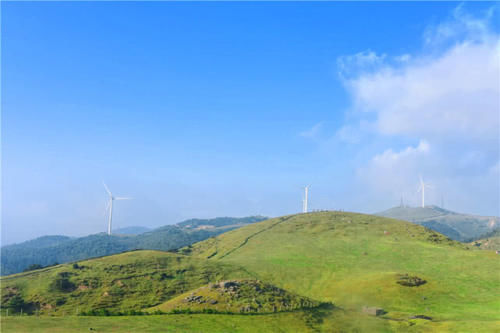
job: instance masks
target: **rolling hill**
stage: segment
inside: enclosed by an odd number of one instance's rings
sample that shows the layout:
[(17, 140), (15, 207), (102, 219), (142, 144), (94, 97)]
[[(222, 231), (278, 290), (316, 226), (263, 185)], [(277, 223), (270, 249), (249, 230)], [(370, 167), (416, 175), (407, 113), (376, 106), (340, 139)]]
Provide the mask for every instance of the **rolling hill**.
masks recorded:
[[(261, 279), (289, 291), (320, 301), (330, 301), (344, 309), (359, 311), (364, 306), (377, 306), (388, 312), (387, 317), (398, 321), (402, 326), (411, 316), (422, 315), (434, 319), (424, 324), (432, 328), (458, 327), (466, 322), (474, 323), (478, 328), (498, 327), (500, 316), (498, 312), (500, 301), (495, 295), (500, 284), (500, 262), (496, 253), (479, 251), (416, 224), (368, 215), (338, 212), (323, 212), (288, 216), (269, 220), (226, 233), (184, 249), (194, 257), (240, 265)], [(422, 285), (413, 287), (404, 285), (405, 275), (425, 281)]]
[[(81, 327), (88, 330), (89, 325), (100, 322), (103, 331), (146, 331), (161, 324), (179, 331), (195, 331), (204, 330), (225, 332), (248, 331), (283, 331), (306, 332), (310, 331), (409, 332), (435, 331), (444, 332), (493, 332), (500, 323), (498, 291), (500, 264), (499, 257), (492, 251), (482, 251), (473, 246), (454, 241), (436, 232), (412, 223), (370, 215), (340, 212), (320, 212), (279, 217), (248, 225), (180, 249), (177, 254), (154, 251), (137, 251), (70, 264), (61, 265), (2, 278), (2, 303), (7, 306), (24, 305), (27, 311), (40, 311), (44, 314), (69, 315), (76, 311), (103, 310), (128, 312), (134, 310), (173, 312), (177, 310), (180, 314), (141, 317), (134, 322), (127, 317), (91, 318), (70, 316), (59, 319), (28, 317), (2, 318), (3, 331), (29, 331), (45, 322), (44, 327)], [(277, 310), (286, 304), (296, 305), (282, 312)], [(263, 314), (258, 313), (260, 303)]]
[(76, 264), (64, 264), (9, 276), (2, 278), (2, 304), (10, 305), (15, 297), (21, 296), (24, 312), (37, 312), (41, 314), (71, 314), (93, 310), (124, 311), (139, 310), (159, 304), (173, 296), (189, 290), (197, 288), (214, 280), (232, 278), (244, 278), (249, 277), (247, 272), (230, 264), (211, 262), (167, 252), (145, 250), (130, 252), (99, 258), (81, 261)]
[(452, 239), (464, 242), (468, 242), (477, 239), (486, 233), (491, 231), (500, 225), (500, 218), (492, 216), (483, 216), (464, 214), (454, 212), (435, 206), (417, 207), (401, 206), (392, 208), (376, 214), (377, 215), (416, 223), (441, 233)]
[[(63, 263), (114, 254), (137, 249), (146, 249), (167, 251), (191, 244), (239, 227), (252, 223), (264, 220), (264, 217), (256, 216), (255, 217), (233, 218), (227, 217), (199, 220), (190, 220), (173, 225), (169, 225), (155, 229), (151, 231), (135, 235), (131, 234), (125, 235), (118, 234), (110, 236), (103, 233), (77, 238), (72, 238), (64, 236), (46, 236), (22, 243), (1, 247), (1, 275), (6, 275), (21, 272), (31, 265), (49, 266), (58, 263)], [(194, 221), (203, 227), (195, 225)]]

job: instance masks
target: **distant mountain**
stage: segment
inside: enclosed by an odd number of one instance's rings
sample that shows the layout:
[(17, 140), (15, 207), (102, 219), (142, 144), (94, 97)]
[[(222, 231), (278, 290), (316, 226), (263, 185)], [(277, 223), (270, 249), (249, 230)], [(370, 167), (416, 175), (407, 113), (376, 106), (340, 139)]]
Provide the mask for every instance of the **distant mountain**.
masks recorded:
[(220, 218), (188, 220), (174, 225), (169, 225), (136, 235), (132, 234), (114, 234), (110, 236), (104, 233), (96, 234), (78, 238), (72, 238), (64, 236), (46, 236), (22, 243), (2, 247), (0, 262), (2, 276), (21, 272), (31, 265), (35, 264), (46, 266), (56, 263), (63, 263), (119, 253), (126, 251), (138, 249), (170, 251), (209, 238), (230, 230), (267, 219), (259, 216), (255, 217), (234, 218), (224, 217)]
[(500, 226), (500, 218), (491, 216), (483, 216), (464, 214), (454, 212), (435, 206), (428, 206), (424, 208), (420, 207), (412, 207), (403, 206), (392, 208), (376, 214), (377, 215), (416, 223), (441, 233), (452, 239), (464, 242), (469, 242), (476, 239)]
[(129, 226), (131, 227), (118, 228), (120, 229), (113, 230), (114, 235), (115, 234), (130, 235), (137, 235), (153, 230), (151, 229), (146, 227), (138, 226)]
[(74, 238), (66, 236), (58, 235), (49, 235), (47, 236), (43, 236), (32, 240), (26, 241), (22, 243), (9, 245), (8, 248), (22, 248), (26, 249), (31, 248), (41, 248), (61, 244)]

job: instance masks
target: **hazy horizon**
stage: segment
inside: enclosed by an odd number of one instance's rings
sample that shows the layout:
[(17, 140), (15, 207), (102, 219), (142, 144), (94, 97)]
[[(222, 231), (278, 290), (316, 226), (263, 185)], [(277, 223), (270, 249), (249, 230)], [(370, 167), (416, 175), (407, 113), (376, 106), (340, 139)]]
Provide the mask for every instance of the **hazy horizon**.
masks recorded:
[(301, 211), (302, 187), (310, 183), (310, 209), (331, 209), (373, 213), (399, 205), (402, 195), (406, 204), (419, 206), (418, 184), (420, 175), (434, 186), (426, 192), (426, 203), (462, 213), (500, 216), (500, 68), (500, 22), (496, 3), (317, 3), (211, 3), (167, 2), (140, 3), (96, 2), (42, 3), (2, 2), (2, 246), (46, 235), (82, 236), (106, 231), (107, 223), (104, 214), (106, 198), (103, 180), (116, 196), (131, 196), (133, 200), (116, 202), (113, 227), (144, 226), (152, 228), (193, 218), (260, 215), (273, 217)]

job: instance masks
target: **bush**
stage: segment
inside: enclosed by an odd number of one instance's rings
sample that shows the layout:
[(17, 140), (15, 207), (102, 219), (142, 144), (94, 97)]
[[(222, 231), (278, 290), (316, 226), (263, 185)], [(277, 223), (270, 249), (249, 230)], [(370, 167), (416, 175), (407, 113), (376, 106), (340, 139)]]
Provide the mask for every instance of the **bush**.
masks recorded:
[(70, 292), (76, 289), (76, 287), (69, 279), (69, 275), (71, 275), (67, 272), (60, 272), (52, 282), (50, 285), (51, 290), (65, 292)]
[(9, 300), (6, 305), (6, 307), (14, 311), (15, 312), (19, 312), (25, 308), (26, 304), (24, 301), (24, 299), (18, 294), (17, 294), (12, 297)]

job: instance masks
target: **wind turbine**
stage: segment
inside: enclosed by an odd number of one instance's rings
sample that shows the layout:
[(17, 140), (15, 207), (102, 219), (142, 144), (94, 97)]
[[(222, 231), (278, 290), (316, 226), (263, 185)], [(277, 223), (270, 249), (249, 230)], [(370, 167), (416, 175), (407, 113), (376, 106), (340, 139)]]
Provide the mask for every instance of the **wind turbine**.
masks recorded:
[(433, 186), (428, 183), (425, 183), (423, 180), (422, 176), (420, 176), (420, 185), (417, 191), (422, 193), (422, 208), (426, 207), (425, 206), (425, 188), (433, 188)]
[(109, 196), (109, 200), (107, 204), (106, 210), (110, 209), (109, 210), (108, 229), (108, 235), (111, 235), (113, 207), (113, 201), (118, 200), (129, 200), (133, 198), (123, 197), (114, 197), (109, 189), (105, 183), (103, 182), (104, 187)]
[(303, 213), (307, 213), (308, 211), (308, 193), (310, 186), (311, 185), (308, 185), (304, 187), (304, 191), (303, 208)]

